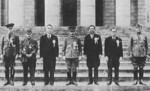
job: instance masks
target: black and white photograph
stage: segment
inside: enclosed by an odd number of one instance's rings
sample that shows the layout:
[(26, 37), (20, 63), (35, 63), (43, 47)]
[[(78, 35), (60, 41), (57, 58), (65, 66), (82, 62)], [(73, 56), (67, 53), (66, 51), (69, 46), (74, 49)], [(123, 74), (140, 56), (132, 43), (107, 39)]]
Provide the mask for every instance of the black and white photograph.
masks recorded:
[(0, 91), (150, 91), (150, 42), (150, 0), (0, 0)]

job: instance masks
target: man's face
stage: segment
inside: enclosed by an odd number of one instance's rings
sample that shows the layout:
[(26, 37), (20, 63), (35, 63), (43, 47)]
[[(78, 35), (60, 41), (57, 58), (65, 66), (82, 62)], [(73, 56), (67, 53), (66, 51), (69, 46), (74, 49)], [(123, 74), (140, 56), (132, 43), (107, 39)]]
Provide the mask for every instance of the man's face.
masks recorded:
[(53, 27), (51, 26), (47, 26), (46, 28), (46, 32), (47, 34), (51, 34), (53, 30)]
[(138, 34), (140, 34), (142, 29), (142, 27), (138, 27), (140, 28), (136, 28), (137, 35)]
[(89, 29), (89, 33), (92, 34), (96, 33), (95, 32), (95, 28), (94, 27), (90, 27)]
[(115, 37), (117, 32), (117, 30), (116, 29), (112, 29), (111, 31), (111, 35)]
[(13, 30), (13, 27), (10, 27), (8, 28), (10, 32), (11, 31)]
[(30, 39), (32, 35), (31, 31), (30, 33), (28, 32), (27, 31), (26, 36), (29, 40)]
[(70, 31), (70, 36), (74, 36), (75, 32), (74, 31)]

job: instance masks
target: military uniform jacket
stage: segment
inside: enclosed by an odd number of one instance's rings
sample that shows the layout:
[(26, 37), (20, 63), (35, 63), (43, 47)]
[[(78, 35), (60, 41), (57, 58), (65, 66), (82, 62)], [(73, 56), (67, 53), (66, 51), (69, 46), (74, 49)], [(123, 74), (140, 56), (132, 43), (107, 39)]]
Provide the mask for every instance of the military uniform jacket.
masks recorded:
[[(21, 53), (22, 58), (21, 61), (23, 62), (27, 62), (27, 59), (33, 60), (31, 61), (36, 61), (36, 54), (38, 50), (38, 46), (37, 41), (31, 38), (32, 39), (26, 39), (28, 38), (24, 39), (21, 43), (21, 51), (22, 55)], [(32, 57), (28, 58), (26, 56), (26, 54), (32, 54)]]
[(145, 57), (147, 55), (148, 47), (147, 38), (144, 34), (136, 35), (138, 34), (134, 34), (130, 36), (130, 43), (129, 50), (130, 48), (129, 52), (131, 56), (132, 55), (135, 57)]
[(111, 35), (109, 38), (108, 36), (105, 40), (105, 50), (104, 48), (105, 52), (105, 56), (109, 57), (109, 58), (113, 57), (120, 58), (118, 57), (123, 57), (122, 43), (122, 40), (118, 37), (117, 37), (114, 39), (113, 40)]
[(70, 36), (66, 38), (64, 42), (63, 50), (62, 51), (64, 56), (65, 54), (66, 58), (78, 58), (81, 54), (82, 49), (81, 48), (81, 43), (80, 39), (75, 36), (72, 37)]
[(59, 52), (58, 39), (55, 35), (51, 34), (51, 38), (49, 40), (46, 33), (45, 35), (40, 38), (40, 57), (44, 57), (45, 58), (49, 57), (50, 58), (54, 58), (58, 57)]
[(6, 56), (16, 56), (16, 54), (19, 54), (19, 37), (17, 35), (16, 36), (14, 32), (10, 32), (10, 33), (2, 37), (2, 43), (1, 50), (3, 55)]

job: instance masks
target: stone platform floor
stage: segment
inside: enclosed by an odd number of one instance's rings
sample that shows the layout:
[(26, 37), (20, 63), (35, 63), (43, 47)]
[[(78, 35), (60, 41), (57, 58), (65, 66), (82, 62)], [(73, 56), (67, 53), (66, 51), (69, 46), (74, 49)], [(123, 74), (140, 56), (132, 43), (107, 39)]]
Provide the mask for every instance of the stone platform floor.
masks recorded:
[(72, 86), (74, 85), (66, 86), (66, 83), (68, 82), (55, 82), (54, 86), (49, 86), (51, 85), (44, 86), (44, 83), (42, 82), (36, 82), (36, 85), (35, 86), (31, 86), (30, 82), (29, 81), (27, 86), (22, 86), (22, 82), (15, 82), (15, 86), (4, 86), (2, 85), (6, 82), (2, 81), (0, 83), (0, 91), (150, 91), (150, 81), (145, 82), (146, 85), (145, 86), (141, 85), (135, 85), (137, 86), (132, 85), (132, 82), (120, 82), (120, 86), (118, 86), (113, 83), (111, 84), (113, 85), (107, 86), (107, 82), (99, 82), (99, 85), (93, 85), (95, 84), (89, 85), (87, 85), (87, 82), (78, 82), (78, 86)]

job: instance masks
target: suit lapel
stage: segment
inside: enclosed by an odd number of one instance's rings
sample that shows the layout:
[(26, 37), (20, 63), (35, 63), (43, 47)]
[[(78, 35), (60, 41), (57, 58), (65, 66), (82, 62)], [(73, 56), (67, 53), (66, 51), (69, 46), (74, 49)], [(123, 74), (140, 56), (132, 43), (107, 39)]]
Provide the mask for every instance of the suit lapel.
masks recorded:
[[(50, 39), (47, 37), (47, 34), (45, 35), (46, 45), (50, 46), (51, 45), (51, 38)], [(52, 36), (51, 37), (52, 37)]]

